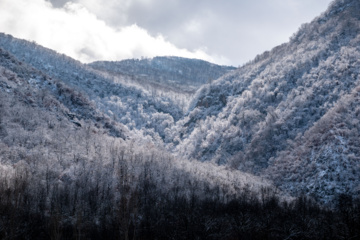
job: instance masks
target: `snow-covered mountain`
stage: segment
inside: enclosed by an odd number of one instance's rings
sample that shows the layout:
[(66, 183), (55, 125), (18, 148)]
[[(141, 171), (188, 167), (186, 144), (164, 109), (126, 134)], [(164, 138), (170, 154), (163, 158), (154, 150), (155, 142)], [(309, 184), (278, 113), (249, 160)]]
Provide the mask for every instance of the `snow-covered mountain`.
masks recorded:
[[(358, 172), (358, 164), (349, 164), (352, 167), (339, 169), (329, 183), (326, 179), (329, 174), (315, 172), (303, 179), (300, 187), (297, 179), (290, 184), (288, 179), (299, 174), (300, 168), (294, 169), (286, 179), (288, 174), (276, 174), (274, 169), (288, 169), (284, 165), (291, 165), (294, 160), (288, 152), (295, 153), (301, 151), (297, 147), (303, 146), (306, 136), (346, 98), (354, 92), (359, 83), (359, 2), (347, 0), (334, 2), (326, 12), (308, 24), (304, 24), (292, 37), (290, 41), (258, 56), (251, 62), (238, 69), (219, 66), (198, 60), (173, 57), (158, 57), (153, 59), (131, 60), (116, 62), (98, 62), (86, 65), (33, 43), (17, 39), (5, 34), (0, 34), (0, 46), (22, 61), (57, 81), (56, 85), (48, 90), (57, 91), (63, 104), (79, 115), (78, 119), (99, 119), (93, 113), (97, 111), (104, 115), (104, 123), (113, 135), (124, 139), (143, 136), (146, 141), (167, 149), (177, 156), (228, 165), (234, 168), (264, 176), (276, 181), (278, 186), (293, 193), (306, 192), (320, 198), (342, 192), (357, 193), (359, 181), (351, 172)], [(350, 148), (338, 156), (330, 146), (326, 145), (330, 150), (326, 154), (340, 162), (357, 161), (357, 148)], [(312, 148), (310, 162), (304, 165), (304, 172), (313, 165), (313, 161), (318, 162), (319, 149)], [(335, 135), (334, 139), (353, 146), (354, 137)], [(179, 88), (178, 99), (165, 94)], [(72, 97), (68, 102), (66, 94), (71, 95), (73, 90), (79, 92), (79, 97)], [(188, 109), (181, 103), (181, 99), (192, 99)], [(82, 102), (83, 97), (94, 110), (87, 110)], [(187, 94), (201, 86), (192, 98)], [(345, 181), (356, 178), (349, 188)], [(145, 82), (151, 85), (151, 90), (140, 85)], [(330, 185), (322, 188), (318, 187), (318, 182)], [(325, 160), (318, 168), (327, 168)], [(221, 75), (225, 74), (217, 80), (209, 81)]]
[(93, 68), (113, 75), (128, 76), (132, 81), (142, 85), (148, 86), (158, 90), (162, 90), (184, 93), (192, 93), (205, 84), (210, 83), (225, 74), (235, 69), (234, 67), (216, 65), (202, 60), (177, 57), (172, 56), (170, 57), (157, 57), (150, 59), (134, 59), (115, 62), (95, 62), (88, 65)]
[[(289, 41), (258, 56), (252, 61), (237, 69), (216, 65), (199, 60), (170, 57), (84, 64), (36, 44), (0, 33), (0, 238), (35, 238), (42, 239), (81, 238), (83, 232), (90, 239), (134, 238), (147, 239), (334, 239), (359, 237), (360, 205), (360, 53), (360, 2), (356, 0), (335, 0), (329, 9), (310, 23), (302, 25)], [(333, 209), (318, 208), (313, 200)]]
[[(209, 85), (203, 86), (197, 93), (190, 107), (189, 114), (178, 122), (171, 132), (174, 140), (174, 152), (203, 161), (212, 161), (221, 164), (229, 164), (237, 168), (262, 175), (266, 173), (270, 179), (276, 179), (277, 185), (292, 192), (302, 192), (325, 199), (339, 192), (358, 194), (360, 181), (359, 174), (359, 153), (357, 146), (357, 125), (356, 107), (348, 105), (352, 101), (356, 102), (356, 90), (359, 85), (360, 53), (360, 2), (354, 0), (334, 1), (328, 10), (308, 24), (302, 25), (298, 32), (293, 35), (290, 41), (258, 56), (251, 62)], [(335, 114), (338, 108), (345, 108), (344, 113), (339, 116)], [(324, 126), (330, 116), (335, 123)], [(316, 138), (310, 134), (317, 132)], [(323, 129), (320, 133), (318, 127)]]
[(131, 130), (145, 131), (147, 135), (151, 135), (154, 139), (163, 137), (164, 128), (181, 118), (183, 114), (183, 106), (181, 106), (181, 95), (179, 99), (175, 97), (170, 98), (162, 95), (155, 95), (143, 88), (122, 82), (119, 78), (115, 79), (99, 72), (66, 56), (62, 55), (33, 43), (15, 38), (9, 35), (0, 34), (0, 46), (11, 53), (17, 58), (23, 61), (54, 78), (58, 79), (64, 84), (88, 96), (89, 98), (97, 107), (117, 121), (125, 125)]
[[(258, 56), (251, 62), (235, 70), (230, 67), (219, 66), (198, 60), (173, 57), (157, 57), (152, 59), (128, 60), (117, 62), (97, 62), (86, 65), (33, 43), (4, 34), (0, 34), (0, 46), (16, 58), (55, 80), (56, 84), (48, 89), (58, 94), (58, 99), (76, 115), (79, 120), (100, 119), (113, 136), (124, 138), (142, 138), (147, 142), (166, 149), (177, 156), (229, 166), (274, 180), (281, 189), (295, 193), (304, 192), (321, 199), (343, 192), (357, 194), (360, 180), (356, 175), (359, 165), (347, 162), (358, 161), (358, 152), (356, 147), (348, 147), (339, 155), (333, 148), (339, 146), (325, 144), (308, 150), (300, 146), (311, 145), (306, 137), (321, 122), (350, 96), (354, 96), (355, 89), (359, 84), (360, 55), (359, 50), (359, 3), (355, 1), (334, 1), (328, 10), (308, 24), (304, 24), (292, 37), (290, 41)], [(336, 167), (330, 178), (326, 171), (314, 171), (299, 182), (295, 176), (314, 167), (314, 161), (317, 169), (327, 168), (331, 161), (319, 161), (320, 154), (325, 154), (328, 159), (336, 159), (336, 166), (342, 166), (341, 162), (351, 167)], [(293, 164), (295, 153), (309, 155), (309, 162), (303, 164), (304, 169), (296, 168), (286, 174), (279, 171)], [(346, 145), (356, 146), (355, 137), (338, 135), (334, 129), (334, 138)], [(78, 92), (78, 97), (72, 97), (73, 91)], [(200, 87), (194, 96), (191, 91)], [(191, 100), (188, 108), (184, 102)], [(104, 117), (96, 117), (95, 111)], [(8, 68), (16, 73), (17, 68)], [(92, 105), (92, 110), (84, 107)], [(346, 183), (354, 179), (350, 186)], [(223, 74), (218, 80), (212, 80)], [(357, 111), (351, 107), (350, 112)], [(354, 115), (343, 115), (350, 118)], [(85, 106), (82, 102), (89, 102)]]
[[(80, 91), (78, 81), (84, 80), (85, 74), (95, 81), (95, 77), (85, 70), (81, 70), (83, 66), (79, 63), (61, 56), (51, 64), (66, 64), (70, 62), (78, 64), (80, 79), (67, 79), (54, 68), (46, 73), (23, 61), (19, 60), (13, 55), (0, 47), (0, 227), (0, 238), (23, 238), (46, 239), (54, 237), (65, 238), (62, 234), (74, 233), (68, 228), (78, 227), (74, 236), (82, 236), (78, 231), (84, 231), (86, 236), (94, 238), (118, 238), (127, 234), (131, 225), (149, 221), (144, 217), (154, 217), (145, 210), (155, 203), (165, 207), (172, 201), (206, 200), (225, 202), (235, 198), (246, 197), (259, 197), (261, 190), (269, 196), (279, 196), (271, 182), (251, 174), (233, 170), (210, 163), (192, 162), (182, 158), (176, 158), (159, 146), (157, 140), (149, 137), (145, 131), (131, 130), (108, 114), (107, 108), (102, 108), (92, 84)], [(105, 231), (108, 235), (99, 237), (100, 231)], [(76, 74), (65, 71), (64, 76)], [(35, 59), (40, 62), (44, 61), (41, 56)], [(119, 211), (123, 214), (119, 225)], [(105, 86), (112, 83), (104, 82)], [(98, 81), (108, 81), (106, 78)], [(86, 216), (86, 222), (81, 221)], [(29, 43), (30, 48), (35, 46)]]
[[(0, 46), (8, 51), (16, 57), (54, 78), (58, 79), (72, 88), (85, 94), (103, 111), (117, 121), (125, 125), (131, 130), (141, 131), (159, 144), (165, 137), (165, 129), (170, 127), (181, 118), (186, 110), (193, 91), (201, 85), (205, 80), (214, 78), (233, 69), (232, 67), (224, 67), (198, 60), (173, 57), (154, 58), (153, 60), (128, 60), (120, 62), (110, 63), (99, 62), (90, 65), (85, 65), (66, 56), (59, 54), (54, 51), (24, 40), (17, 39), (5, 34), (0, 34)], [(157, 77), (162, 71), (164, 76), (161, 81)], [(178, 72), (171, 80), (170, 77), (173, 72)], [(144, 73), (149, 73), (145, 81)], [(129, 67), (120, 67), (129, 65), (129, 63), (134, 63)], [(181, 85), (181, 89), (175, 89)]]

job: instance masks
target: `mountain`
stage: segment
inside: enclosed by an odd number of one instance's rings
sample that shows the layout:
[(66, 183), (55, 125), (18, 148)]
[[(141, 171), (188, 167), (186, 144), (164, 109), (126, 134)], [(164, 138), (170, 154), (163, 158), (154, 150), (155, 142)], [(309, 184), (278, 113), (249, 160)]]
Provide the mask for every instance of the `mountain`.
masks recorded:
[[(97, 62), (86, 65), (33, 43), (4, 34), (0, 34), (0, 46), (18, 61), (17, 67), (3, 65), (23, 78), (23, 73), (18, 68), (22, 62), (57, 83), (48, 85), (46, 90), (51, 92), (56, 99), (68, 109), (68, 119), (75, 121), (91, 121), (106, 129), (111, 136), (127, 139), (141, 139), (184, 158), (211, 162), (255, 174), (275, 182), (280, 189), (295, 195), (305, 193), (326, 202), (336, 193), (358, 194), (359, 180), (356, 176), (358, 151), (356, 147), (349, 147), (340, 154), (333, 143), (340, 140), (348, 146), (356, 146), (356, 138), (350, 134), (341, 135), (334, 130), (333, 141), (316, 144), (323, 136), (314, 129), (329, 116), (333, 116), (344, 100), (355, 94), (359, 81), (359, 11), (359, 4), (355, 1), (334, 1), (328, 10), (308, 24), (304, 24), (292, 37), (290, 41), (258, 56), (251, 62), (235, 70), (198, 60), (173, 57), (157, 57), (153, 59), (131, 60), (116, 62)], [(352, 132), (356, 109), (349, 107), (348, 122), (346, 133)], [(301, 155), (309, 161), (302, 163), (303, 168), (295, 167), (289, 172), (285, 172)], [(314, 171), (309, 169), (327, 169), (330, 163), (337, 167), (331, 174), (320, 170)], [(301, 171), (309, 173), (301, 181), (294, 176), (302, 175)], [(151, 85), (151, 90), (141, 86), (145, 82)], [(185, 109), (184, 101), (190, 101), (189, 109)], [(194, 96), (189, 92), (199, 87)], [(28, 76), (28, 81), (40, 82)], [(219, 79), (209, 82), (209, 80), (222, 75)], [(174, 97), (173, 90), (179, 94)], [(318, 135), (315, 139), (310, 133)], [(337, 123), (331, 127), (342, 125)]]
[[(158, 99), (148, 95), (145, 89), (127, 85), (103, 74), (77, 61), (36, 44), (23, 40), (17, 39), (5, 34), (0, 34), (0, 46), (9, 49), (11, 53), (0, 47), (0, 57), (1, 77), (0, 88), (3, 101), (2, 130), (5, 137), (3, 141), (14, 138), (20, 127), (32, 133), (39, 132), (43, 134), (48, 134), (46, 128), (53, 129), (55, 125), (63, 126), (65, 132), (75, 130), (79, 132), (86, 131), (80, 136), (89, 135), (89, 131), (96, 134), (100, 140), (102, 137), (112, 139), (126, 145), (138, 145), (137, 151), (150, 148), (159, 151), (164, 151), (161, 139), (151, 137), (154, 133), (148, 130), (132, 128), (132, 124), (136, 123), (145, 125), (153, 131), (165, 125), (169, 118), (173, 123), (172, 113), (180, 114), (177, 118), (181, 117), (182, 112), (176, 112), (177, 108), (175, 103), (159, 102), (169, 100), (164, 97)], [(206, 175), (227, 174), (224, 180), (231, 182), (235, 180), (225, 180), (230, 176), (226, 169), (211, 164), (191, 163), (192, 167), (187, 167), (189, 161), (179, 158), (171, 166), (177, 168), (189, 168), (189, 172), (199, 167), (199, 171), (205, 171)], [(240, 185), (271, 187), (271, 184), (247, 173), (231, 174)], [(126, 115), (131, 123), (122, 124), (120, 119), (116, 118), (115, 114)], [(16, 130), (9, 130), (9, 122), (21, 122), (20, 126), (14, 125)], [(113, 113), (110, 109), (109, 104), (126, 105), (122, 108), (118, 106)], [(155, 107), (165, 105), (171, 113), (165, 113), (160, 109)], [(11, 120), (14, 115), (18, 115), (23, 120)], [(19, 105), (19, 109), (13, 114), (14, 105)], [(26, 125), (29, 120), (34, 123), (32, 127)], [(88, 146), (85, 148), (97, 148), (94, 142), (94, 146)], [(157, 118), (157, 122), (151, 123), (152, 119)], [(171, 159), (170, 153), (164, 154)], [(56, 136), (50, 137), (56, 142)], [(76, 138), (75, 134), (66, 133)], [(87, 157), (95, 157), (88, 153)], [(230, 188), (234, 187), (228, 182)], [(187, 60), (181, 58), (181, 62)], [(216, 171), (210, 169), (216, 167)], [(103, 148), (109, 148), (102, 146), (99, 151)], [(144, 124), (142, 118), (146, 120)], [(134, 109), (130, 108), (135, 105)], [(22, 58), (21, 62), (18, 58)], [(89, 136), (85, 138), (93, 138)]]
[[(355, 138), (348, 132), (339, 134), (334, 128), (332, 142), (321, 140), (330, 133), (324, 129), (317, 138), (317, 144), (310, 142), (308, 138), (315, 140), (311, 134), (315, 132), (314, 128), (335, 112), (349, 94), (353, 94), (359, 85), (360, 54), (359, 50), (360, 32), (360, 5), (359, 1), (334, 1), (328, 10), (308, 24), (302, 25), (298, 32), (292, 36), (290, 41), (258, 56), (251, 62), (208, 85), (203, 86), (197, 93), (190, 107), (189, 114), (178, 122), (171, 132), (174, 143), (173, 151), (180, 155), (184, 155), (203, 161), (210, 161), (222, 164), (229, 164), (239, 169), (262, 175), (266, 174), (270, 179), (275, 179), (279, 187), (294, 193), (304, 192), (317, 198), (325, 200), (339, 192), (358, 194), (359, 178), (358, 149), (350, 146), (356, 145)], [(336, 161), (336, 166), (344, 164), (349, 167), (335, 167), (334, 179), (324, 180), (330, 177), (320, 170), (312, 171), (311, 168), (326, 169)], [(342, 121), (356, 122), (356, 109), (351, 107), (348, 114), (343, 116)], [(342, 143), (349, 146), (342, 154), (336, 154), (337, 139), (342, 139)], [(290, 165), (299, 160), (307, 162), (302, 165), (304, 169), (294, 167), (288, 172)], [(314, 147), (306, 150), (301, 147), (313, 143)], [(301, 180), (296, 178), (304, 172), (308, 172)], [(347, 125), (343, 127), (352, 129), (353, 123)], [(278, 169), (284, 169), (278, 174), (273, 175)], [(295, 158), (294, 153), (302, 153)], [(299, 156), (307, 156), (307, 161)], [(291, 151), (292, 155), (285, 155)], [(331, 127), (339, 126), (339, 119), (337, 125)]]
[(175, 96), (171, 98), (161, 95), (154, 95), (150, 92), (138, 86), (131, 85), (117, 81), (83, 64), (64, 55), (59, 54), (54, 51), (24, 40), (17, 39), (5, 34), (0, 34), (0, 47), (11, 53), (17, 58), (54, 78), (58, 79), (63, 83), (89, 97), (89, 99), (95, 103), (97, 107), (117, 121), (125, 125), (128, 129), (143, 132), (147, 135), (151, 135), (153, 139), (164, 137), (164, 128), (180, 118), (183, 114), (183, 110), (180, 104), (181, 100)]
[(171, 56), (172, 57), (155, 57), (151, 59), (134, 59), (115, 62), (96, 62), (89, 64), (90, 67), (113, 75), (122, 77), (125, 75), (130, 77), (132, 81), (142, 85), (148, 85), (158, 90), (163, 89), (169, 91), (185, 93), (193, 93), (203, 85), (209, 83), (227, 73), (235, 69), (234, 67), (216, 65), (202, 60), (184, 58)]
[(353, 0), (335, 0), (324, 13), (299, 29), (288, 42), (258, 56), (252, 61), (237, 69), (212, 64), (199, 60), (170, 57), (85, 64), (34, 43), (0, 33), (0, 239), (9, 239), (280, 239), (357, 239), (360, 234), (360, 180), (359, 176), (360, 136), (360, 2)]
[[(193, 89), (206, 79), (218, 76), (232, 69), (231, 67), (223, 67), (198, 60), (172, 57), (162, 58), (155, 58), (151, 61), (147, 60), (138, 61), (130, 60), (114, 63), (96, 63), (89, 65), (85, 65), (64, 55), (30, 42), (14, 38), (10, 35), (0, 34), (0, 46), (8, 51), (16, 57), (54, 78), (58, 79), (75, 89), (85, 94), (102, 110), (131, 130), (136, 130), (152, 138), (160, 144), (165, 137), (165, 129), (171, 126), (182, 117), (191, 96)], [(125, 66), (133, 61), (133, 67), (122, 67), (122, 72), (118, 72), (114, 75), (109, 69), (113, 69), (113, 65)], [(140, 83), (145, 81), (142, 72), (151, 71), (146, 81), (151, 87)], [(176, 89), (172, 83), (183, 86), (184, 94), (180, 90), (168, 91), (170, 89)], [(169, 79), (170, 75), (177, 71), (183, 72), (173, 79)], [(164, 78), (161, 83), (156, 77), (163, 71)], [(146, 70), (140, 70), (142, 66), (149, 64), (151, 63)], [(134, 77), (142, 81), (133, 81)], [(161, 63), (164, 69), (158, 68)], [(102, 68), (106, 69), (102, 71), (96, 70)], [(129, 76), (131, 72), (136, 75)], [(124, 69), (129, 69), (127, 73)], [(176, 67), (180, 69), (175, 71)]]
[[(123, 125), (107, 114), (108, 110), (95, 102), (96, 98), (91, 84), (82, 91), (77, 89), (86, 73), (92, 81), (96, 79), (80, 63), (63, 56), (57, 56), (51, 51), (39, 47), (39, 57), (33, 58), (40, 62), (53, 57), (47, 64), (58, 64), (46, 73), (19, 59), (0, 47), (0, 227), (0, 239), (46, 239), (53, 238), (66, 239), (72, 236), (85, 236), (95, 239), (121, 238), (129, 235), (128, 231), (135, 226), (139, 229), (141, 224), (151, 224), (159, 235), (165, 222), (154, 221), (158, 214), (173, 214), (168, 209), (171, 204), (197, 204), (203, 201), (224, 202), (237, 198), (257, 198), (262, 190), (264, 197), (282, 196), (276, 191), (271, 182), (251, 174), (234, 171), (209, 163), (193, 162), (180, 158), (175, 158), (160, 147), (148, 136), (141, 135)], [(68, 79), (64, 77), (74, 73), (66, 72), (62, 74), (58, 67), (69, 63), (77, 64), (79, 79)], [(32, 51), (33, 44), (10, 38), (16, 43), (21, 42), (21, 51)], [(153, 230), (136, 230), (143, 236), (151, 236)], [(161, 205), (154, 209), (152, 204)], [(181, 209), (173, 209), (174, 214)], [(105, 81), (104, 85), (113, 83)]]

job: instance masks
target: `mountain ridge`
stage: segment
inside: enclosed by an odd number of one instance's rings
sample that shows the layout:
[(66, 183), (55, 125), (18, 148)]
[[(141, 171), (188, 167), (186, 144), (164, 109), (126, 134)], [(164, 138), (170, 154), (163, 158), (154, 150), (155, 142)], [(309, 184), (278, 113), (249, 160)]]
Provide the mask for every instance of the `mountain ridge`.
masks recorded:
[(163, 87), (175, 92), (180, 91), (186, 93), (192, 93), (198, 89), (202, 85), (210, 82), (218, 78), (228, 72), (235, 69), (235, 67), (221, 66), (198, 59), (193, 59), (171, 56), (164, 56), (145, 59), (130, 59), (126, 60), (109, 62), (103, 61), (96, 61), (87, 65), (97, 70), (104, 71), (113, 75), (128, 75), (132, 80), (144, 85), (148, 84), (152, 85), (157, 84), (158, 88)]
[[(203, 161), (212, 161), (221, 164), (230, 164), (240, 169), (261, 175), (269, 166), (269, 160), (277, 158), (278, 154), (290, 146), (290, 142), (302, 135), (326, 114), (344, 95), (348, 94), (359, 85), (359, 22), (360, 18), (358, 1), (335, 1), (327, 11), (310, 23), (303, 25), (290, 41), (258, 56), (251, 62), (208, 85), (203, 86), (196, 94), (190, 106), (189, 114), (179, 121), (173, 130), (173, 135), (169, 138), (176, 139), (173, 152)], [(313, 196), (326, 198), (333, 193), (318, 192), (311, 190)], [(358, 171), (355, 163), (349, 171)], [(340, 190), (341, 181), (335, 182)], [(277, 180), (278, 186), (281, 186), (281, 181)], [(304, 183), (304, 192), (308, 191)], [(360, 180), (356, 178), (357, 185)], [(351, 189), (344, 192), (352, 192)], [(271, 174), (267, 176), (272, 179)]]
[[(360, 2), (354, 0), (335, 0), (324, 13), (299, 29), (288, 42), (257, 56), (254, 60), (235, 70), (217, 70), (226, 73), (215, 80), (207, 82), (206, 78), (192, 89), (178, 90), (169, 77), (180, 69), (169, 67), (171, 61), (186, 62), (184, 69), (200, 61), (170, 57), (155, 58), (161, 71), (144, 75), (152, 67), (125, 66), (127, 73), (111, 72), (112, 62), (101, 63), (106, 70), (87, 65), (36, 44), (0, 33), (0, 238), (21, 239), (70, 239), (74, 238), (105, 239), (357, 239), (360, 234), (360, 143)], [(163, 82), (157, 82), (157, 74), (165, 70)], [(147, 64), (154, 60), (146, 59), (140, 64)], [(204, 76), (212, 75), (195, 68)], [(144, 87), (142, 83), (147, 81), (151, 84)]]
[[(311, 145), (303, 136), (307, 136), (315, 142), (320, 141), (309, 133), (319, 134), (313, 129), (329, 115), (336, 116), (334, 109), (339, 106), (341, 99), (351, 96), (356, 100), (356, 95), (351, 95), (359, 85), (360, 51), (359, 2), (352, 0), (339, 0), (333, 2), (325, 12), (310, 23), (304, 25), (291, 37), (290, 41), (257, 56), (254, 60), (235, 70), (226, 68), (217, 73), (225, 73), (214, 81), (205, 83), (206, 77), (198, 86), (202, 86), (192, 95), (185, 91), (177, 95), (161, 90), (154, 92), (139, 85), (148, 75), (134, 85), (131, 84), (131, 74), (140, 76), (151, 69), (156, 69), (149, 81), (153, 83), (157, 81), (157, 71), (169, 70), (168, 75), (183, 70), (171, 67), (171, 61), (198, 63), (204, 64), (203, 61), (170, 57), (139, 60), (126, 60), (122, 63), (118, 62), (100, 62), (86, 65), (38, 45), (14, 38), (4, 34), (0, 34), (0, 46), (25, 63), (53, 78), (63, 82), (56, 85), (58, 94), (64, 94), (59, 100), (70, 99), (62, 102), (73, 108), (74, 112), (82, 110), (81, 106), (75, 107), (74, 103), (83, 98), (88, 100), (88, 105), (101, 112), (104, 126), (109, 129), (116, 123), (123, 133), (114, 131), (115, 136), (120, 136), (125, 140), (129, 138), (139, 139), (143, 137), (146, 144), (152, 144), (177, 156), (192, 160), (207, 161), (264, 177), (275, 182), (279, 188), (297, 195), (302, 192), (307, 192), (320, 201), (330, 202), (331, 194), (344, 192), (357, 195), (357, 190), (347, 189), (343, 187), (341, 176), (348, 174), (354, 178), (352, 171), (358, 172), (357, 157), (358, 149), (354, 147), (347, 149), (345, 154), (335, 155), (339, 158), (352, 159), (350, 165), (344, 159), (344, 164), (351, 166), (337, 172), (333, 177), (331, 190), (324, 191), (316, 187), (307, 187), (307, 183), (319, 178), (323, 184), (330, 183), (321, 178), (325, 176), (317, 173), (310, 175), (300, 183), (294, 179), (290, 180), (292, 175), (298, 175), (301, 170), (294, 167), (290, 174), (273, 174), (276, 169), (287, 169), (284, 165), (294, 161), (291, 151), (307, 157), (310, 153), (303, 147)], [(344, 141), (354, 146), (355, 138), (349, 134), (341, 136), (335, 134), (332, 138), (335, 142)], [(349, 107), (347, 118), (356, 117), (357, 110)], [(326, 168), (327, 161), (319, 161), (318, 168)], [(141, 69), (144, 65), (153, 63), (157, 67)], [(304, 171), (314, 165), (305, 163)], [(80, 95), (71, 94), (71, 88), (75, 89)], [(314, 148), (321, 156), (323, 148)], [(169, 85), (169, 79), (165, 79), (162, 86)], [(355, 177), (354, 189), (360, 180)], [(206, 63), (210, 70), (216, 65)], [(355, 128), (351, 122), (346, 128)], [(186, 104), (181, 101), (190, 101), (188, 109)], [(334, 145), (323, 143), (332, 149)], [(119, 69), (111, 69), (118, 64)], [(341, 128), (340, 123), (332, 123)], [(102, 117), (90, 117), (95, 120)], [(291, 190), (299, 186), (298, 191)], [(14, 72), (20, 70), (13, 68)]]

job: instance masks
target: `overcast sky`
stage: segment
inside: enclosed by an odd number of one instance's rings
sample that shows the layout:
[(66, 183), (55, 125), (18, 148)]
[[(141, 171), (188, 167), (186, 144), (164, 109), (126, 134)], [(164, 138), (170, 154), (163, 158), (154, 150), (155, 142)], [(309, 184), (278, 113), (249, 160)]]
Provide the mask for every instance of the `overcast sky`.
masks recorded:
[(287, 42), (293, 33), (297, 31), (301, 24), (308, 22), (326, 10), (331, 0), (190, 0), (16, 0), (0, 0), (0, 31), (17, 37), (33, 41), (84, 62), (89, 62), (97, 60), (118, 60), (133, 58), (173, 55), (207, 60), (216, 63), (237, 66), (251, 60), (257, 55), (282, 43)]

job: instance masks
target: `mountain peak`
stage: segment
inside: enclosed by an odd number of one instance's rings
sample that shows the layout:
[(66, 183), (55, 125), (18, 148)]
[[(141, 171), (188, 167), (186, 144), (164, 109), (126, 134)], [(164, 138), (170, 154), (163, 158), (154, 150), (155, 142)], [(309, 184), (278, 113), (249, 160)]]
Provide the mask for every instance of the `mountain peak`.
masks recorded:
[(358, 11), (360, 6), (360, 2), (356, 0), (336, 0), (331, 3), (325, 14), (326, 17), (333, 17), (333, 16), (347, 11), (352, 12), (357, 14), (355, 15), (360, 15), (360, 11)]

